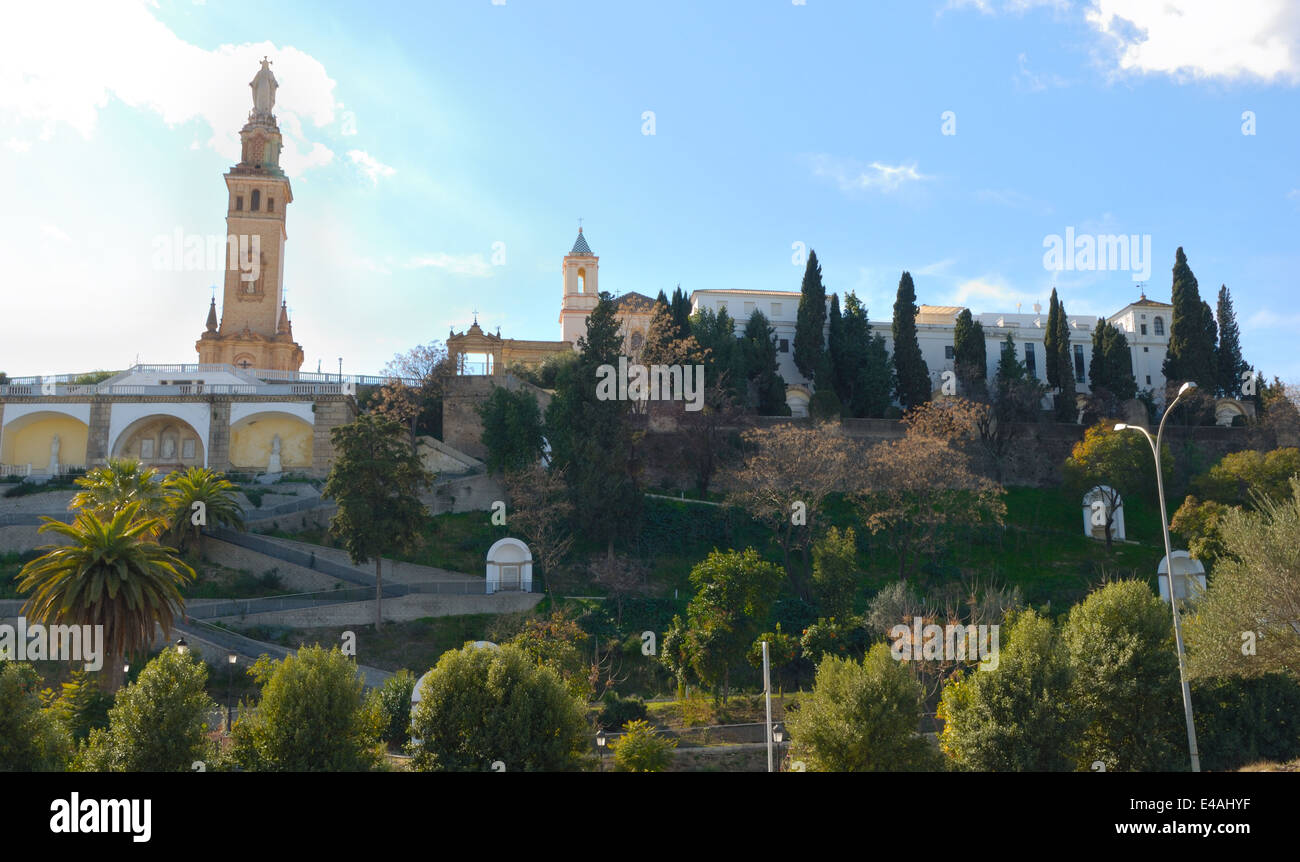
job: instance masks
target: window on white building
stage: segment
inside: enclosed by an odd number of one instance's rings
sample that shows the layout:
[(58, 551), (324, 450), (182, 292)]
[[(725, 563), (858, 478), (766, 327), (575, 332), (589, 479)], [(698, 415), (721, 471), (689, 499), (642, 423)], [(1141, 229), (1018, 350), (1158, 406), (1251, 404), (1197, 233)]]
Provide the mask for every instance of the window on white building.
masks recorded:
[(779, 341), (778, 348), (779, 352), (784, 353), (789, 353), (789, 343), (788, 339), (780, 339)]
[(1147, 324), (1140, 324), (1140, 335), (1147, 335)]
[(949, 360), (953, 360), (955, 357), (955, 349), (953, 345), (945, 345), (945, 359)]
[(1154, 334), (1158, 336), (1162, 336), (1165, 334), (1164, 329), (1164, 323), (1162, 317), (1158, 316), (1154, 318)]
[(756, 307), (756, 302), (750, 301), (745, 301), (744, 304), (744, 311), (747, 319), (755, 311)]
[(771, 305), (771, 310), (773, 319), (780, 318), (782, 314), (783, 304), (779, 302), (773, 302)]
[(1034, 347), (1033, 343), (1025, 343), (1025, 361), (1026, 369), (1030, 377), (1036, 378), (1036, 361)]
[(1085, 381), (1085, 371), (1083, 346), (1078, 344), (1073, 345), (1076, 381), (1081, 383)]

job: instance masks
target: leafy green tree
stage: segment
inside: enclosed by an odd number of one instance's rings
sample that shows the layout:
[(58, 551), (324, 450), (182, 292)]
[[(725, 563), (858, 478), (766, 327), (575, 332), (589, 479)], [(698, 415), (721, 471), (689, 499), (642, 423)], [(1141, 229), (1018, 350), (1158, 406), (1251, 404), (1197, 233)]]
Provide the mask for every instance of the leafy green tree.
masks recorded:
[(134, 683), (120, 689), (108, 714), (108, 728), (91, 730), (87, 744), (75, 761), (77, 771), (111, 772), (187, 772), (197, 760), (209, 765), (218, 759), (217, 745), (208, 735), (207, 715), (218, 707), (206, 691), (208, 672), (206, 664), (193, 654), (169, 648), (147, 663)]
[(63, 771), (73, 751), (73, 743), (66, 729), (53, 711), (42, 708), (39, 692), (40, 676), (30, 664), (0, 660), (0, 772), (32, 772)]
[(975, 321), (969, 309), (962, 309), (956, 320), (954, 330), (954, 371), (964, 394), (971, 398), (980, 399), (987, 396), (987, 351), (982, 323)]
[(857, 563), (856, 533), (852, 527), (847, 527), (842, 531), (833, 525), (824, 535), (813, 543), (813, 579), (814, 587), (822, 608), (830, 616), (848, 617), (853, 614), (853, 602), (858, 589), (860, 574)]
[(1260, 761), (1287, 763), (1300, 757), (1300, 681), (1285, 674), (1273, 672), (1251, 677), (1219, 677), (1195, 680), (1192, 689), (1195, 704), (1198, 745), (1204, 770), (1217, 772), (1237, 770)]
[(80, 743), (87, 739), (92, 729), (107, 727), (109, 713), (114, 698), (104, 692), (90, 672), (75, 669), (70, 675), (70, 679), (62, 683), (60, 693), (50, 706), (51, 711), (58, 717), (75, 742)]
[(549, 667), (559, 675), (570, 693), (585, 703), (592, 698), (594, 686), (591, 661), (586, 652), (586, 646), (589, 636), (577, 623), (562, 612), (558, 612), (544, 619), (533, 619), (526, 622), (523, 629), (509, 643), (518, 647), (539, 665)]
[(1243, 375), (1250, 370), (1250, 366), (1244, 359), (1241, 348), (1240, 335), (1230, 292), (1225, 285), (1221, 285), (1218, 295), (1216, 312), (1219, 340), (1216, 358), (1218, 372), (1217, 377), (1218, 390), (1225, 397), (1242, 398)]
[(910, 273), (905, 271), (900, 280), (893, 315), (894, 360), (896, 395), (904, 410), (928, 401), (931, 395), (931, 384), (928, 367), (920, 350), (916, 326), (916, 316), (919, 312), (914, 285)]
[(1210, 332), (1207, 320), (1208, 306), (1204, 304), (1200, 296), (1197, 281), (1189, 266), (1183, 250), (1180, 246), (1176, 252), (1176, 261), (1173, 268), (1172, 301), (1173, 306), (1169, 345), (1163, 365), (1167, 388), (1170, 393), (1176, 392), (1183, 382), (1194, 380), (1200, 387), (1214, 389), (1219, 376), (1213, 340), (1207, 338)]
[(945, 725), (940, 736), (941, 747), (959, 768), (977, 771), (1071, 771), (1075, 766), (1072, 747), (1081, 725), (1070, 701), (1070, 669), (1066, 651), (1051, 620), (1027, 609), (1014, 617), (995, 669), (973, 671), (945, 685), (938, 713)]
[(382, 624), (382, 556), (412, 548), (420, 538), (428, 513), (419, 496), (433, 479), (414, 450), (406, 444), (402, 426), (391, 418), (363, 413), (354, 422), (331, 430), (331, 439), (336, 453), (334, 462), (323, 489), (323, 496), (336, 502), (338, 509), (331, 522), (330, 531), (340, 539), (355, 565), (374, 559), (376, 572), (375, 624), (377, 631)]
[(494, 472), (506, 472), (526, 469), (541, 460), (544, 444), (542, 418), (535, 396), (526, 390), (511, 391), (503, 387), (495, 387), (488, 399), (477, 407), (483, 425), (482, 442), (488, 451), (486, 462), (488, 469)]
[(424, 684), (412, 716), (412, 733), (420, 742), (412, 747), (412, 768), (421, 771), (489, 771), (498, 760), (511, 772), (580, 770), (587, 758), (589, 728), (582, 701), (571, 694), (555, 671), (532, 660), (519, 647), (507, 645), (498, 649), (469, 647), (444, 653)]
[(379, 739), (386, 730), (386, 718), (363, 696), (364, 686), (353, 662), (336, 647), (329, 650), (310, 645), (276, 662), (264, 655), (248, 670), (260, 686), (260, 698), (256, 707), (237, 720), (232, 730), (234, 759), (246, 770), (272, 772), (351, 772), (372, 770), (379, 762)]
[(143, 518), (161, 517), (166, 515), (167, 509), (157, 470), (143, 467), (137, 460), (110, 458), (105, 466), (90, 469), (85, 475), (77, 478), (74, 483), (81, 489), (73, 496), (69, 509), (85, 510), (107, 519), (115, 512), (133, 503), (138, 503), (137, 516)]
[(1062, 633), (1072, 673), (1071, 702), (1084, 724), (1077, 751), (1079, 769), (1086, 770), (1097, 761), (1103, 762), (1107, 771), (1159, 771), (1186, 768), (1187, 763), (1178, 666), (1169, 609), (1143, 580), (1114, 581), (1092, 592), (1083, 602), (1072, 607)]
[(804, 377), (817, 383), (826, 383), (825, 377), (818, 381), (817, 374), (826, 361), (826, 345), (824, 332), (827, 316), (826, 293), (822, 280), (821, 268), (815, 252), (810, 250), (802, 280), (800, 300), (797, 313), (794, 343), (794, 363)]
[[(708, 308), (702, 308), (690, 318), (693, 338), (706, 370), (705, 381), (707, 390), (721, 386), (731, 398), (743, 402), (746, 396), (748, 376), (745, 352), (742, 341), (736, 336), (735, 329), (737, 324), (724, 307), (716, 312)], [(699, 361), (692, 357), (688, 362)]]
[(743, 551), (713, 552), (691, 570), (690, 580), (696, 591), (687, 608), (688, 629), (686, 635), (694, 673), (703, 683), (714, 690), (716, 700), (725, 702), (730, 692), (730, 673), (735, 665), (741, 663), (767, 617), (785, 574), (781, 568), (763, 560), (753, 548)]
[(603, 292), (587, 320), (587, 333), (578, 340), (579, 356), (570, 373), (560, 379), (557, 393), (546, 413), (547, 438), (552, 446), (552, 467), (564, 470), (572, 498), (577, 529), (593, 541), (606, 544), (608, 557), (613, 558), (615, 539), (634, 535), (640, 518), (642, 499), (636, 462), (635, 441), (629, 422), (630, 402), (611, 397), (599, 385), (602, 365), (616, 368), (623, 349), (621, 326), (611, 296)]
[(382, 718), (381, 739), (390, 747), (401, 746), (408, 740), (412, 699), (416, 678), (409, 670), (401, 669), (384, 681), (382, 685), (371, 692), (371, 706)]
[(649, 722), (644, 720), (636, 720), (627, 722), (621, 735), (610, 742), (616, 771), (623, 772), (663, 772), (672, 761), (672, 751), (677, 747), (677, 741), (661, 736)]
[(1280, 671), (1300, 680), (1300, 633), (1291, 622), (1300, 619), (1300, 583), (1294, 574), (1300, 570), (1300, 479), (1289, 479), (1291, 493), (1280, 500), (1258, 495), (1252, 511), (1232, 507), (1222, 513), (1218, 535), (1224, 547), (1204, 596), (1196, 603), (1194, 614), (1187, 619), (1186, 636), (1190, 670), (1193, 676), (1253, 676)]
[(45, 516), (40, 533), (54, 532), (70, 544), (41, 546), (42, 555), (25, 564), (19, 575), (19, 592), (31, 593), (22, 610), (30, 620), (47, 625), (103, 626), (107, 667), (106, 690), (111, 692), (121, 685), (124, 657), (141, 653), (152, 643), (159, 625), (167, 637), (183, 605), (181, 587), (197, 575), (173, 550), (153, 540), (166, 526), (162, 518), (142, 516), (143, 501), (137, 500), (115, 509), (105, 521), (88, 510), (79, 511), (70, 525)]
[(241, 531), (245, 529), (242, 509), (236, 499), (237, 488), (218, 472), (202, 467), (191, 467), (186, 470), (173, 472), (163, 481), (168, 524), (167, 534), (179, 550), (195, 549), (201, 559), (203, 552), (203, 539), (202, 528), (206, 526), (219, 526)]
[(750, 316), (742, 336), (742, 350), (748, 378), (756, 393), (753, 404), (759, 415), (790, 415), (790, 409), (786, 402), (786, 383), (780, 373), (775, 330), (761, 311), (756, 308)]
[(940, 756), (920, 733), (922, 689), (902, 664), (892, 658), (887, 643), (874, 645), (861, 662), (828, 656), (818, 666), (812, 693), (800, 698), (799, 709), (788, 714), (787, 723), (792, 739), (790, 759), (803, 761), (808, 771), (847, 772), (889, 771), (924, 771), (940, 768)]

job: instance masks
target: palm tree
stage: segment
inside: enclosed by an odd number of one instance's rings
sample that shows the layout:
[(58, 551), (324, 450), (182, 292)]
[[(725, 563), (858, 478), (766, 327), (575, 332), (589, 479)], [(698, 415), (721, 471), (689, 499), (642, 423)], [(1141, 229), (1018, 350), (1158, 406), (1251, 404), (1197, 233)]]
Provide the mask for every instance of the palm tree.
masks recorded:
[(161, 518), (142, 515), (142, 502), (134, 500), (104, 519), (89, 510), (81, 510), (70, 525), (45, 516), (39, 532), (54, 532), (71, 541), (70, 546), (48, 545), (38, 549), (46, 553), (26, 564), (19, 574), (19, 591), (32, 593), (24, 605), (23, 614), (43, 624), (103, 626), (110, 693), (120, 687), (124, 657), (146, 650), (153, 641), (156, 624), (161, 626), (166, 638), (184, 602), (179, 588), (196, 574), (173, 550), (160, 544), (154, 539), (167, 526)]
[(69, 508), (87, 510), (105, 518), (110, 517), (118, 510), (134, 502), (140, 503), (139, 517), (154, 518), (164, 515), (166, 511), (162, 487), (157, 480), (158, 472), (152, 468), (145, 468), (137, 461), (130, 459), (109, 459), (107, 465), (89, 470), (86, 475), (75, 480), (76, 484), (83, 489), (74, 495)]
[(174, 470), (163, 483), (169, 523), (168, 536), (182, 552), (194, 547), (202, 559), (203, 543), (202, 527), (220, 525), (241, 531), (245, 529), (242, 509), (236, 499), (236, 487), (221, 474), (207, 468), (191, 467), (184, 472)]

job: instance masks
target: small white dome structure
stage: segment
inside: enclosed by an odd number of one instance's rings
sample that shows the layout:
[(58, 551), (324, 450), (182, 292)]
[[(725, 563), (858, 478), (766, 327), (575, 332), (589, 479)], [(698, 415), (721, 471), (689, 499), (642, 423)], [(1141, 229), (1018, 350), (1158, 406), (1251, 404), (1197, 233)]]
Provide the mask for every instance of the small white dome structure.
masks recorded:
[(499, 540), (491, 546), (487, 554), (486, 569), (486, 594), (492, 594), (499, 591), (511, 591), (532, 592), (532, 568), (533, 562), (529, 548), (525, 543), (517, 539), (508, 537)]
[(1161, 600), (1169, 601), (1168, 559), (1173, 560), (1173, 576), (1176, 594), (1180, 600), (1195, 600), (1203, 594), (1206, 588), (1206, 578), (1204, 566), (1200, 561), (1191, 557), (1187, 550), (1172, 551), (1170, 558), (1162, 558), (1158, 570), (1158, 581)]

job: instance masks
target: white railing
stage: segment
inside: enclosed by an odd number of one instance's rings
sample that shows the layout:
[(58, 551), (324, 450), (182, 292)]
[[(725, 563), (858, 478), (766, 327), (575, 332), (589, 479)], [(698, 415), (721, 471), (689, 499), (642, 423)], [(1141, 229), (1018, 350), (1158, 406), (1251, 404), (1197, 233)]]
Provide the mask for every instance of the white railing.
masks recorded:
[(31, 477), (32, 468), (32, 464), (19, 465), (0, 464), (0, 477), (16, 476), (27, 477)]
[(350, 382), (314, 383), (259, 383), (242, 384), (104, 384), (97, 386), (86, 386), (59, 384), (10, 384), (0, 385), (0, 397), (89, 397), (98, 395), (129, 396), (268, 395), (326, 395), (355, 394), (355, 384)]

